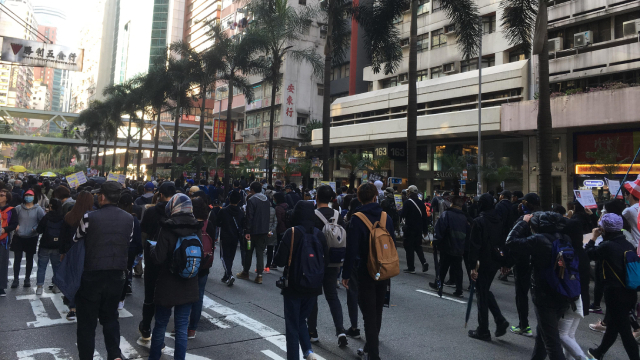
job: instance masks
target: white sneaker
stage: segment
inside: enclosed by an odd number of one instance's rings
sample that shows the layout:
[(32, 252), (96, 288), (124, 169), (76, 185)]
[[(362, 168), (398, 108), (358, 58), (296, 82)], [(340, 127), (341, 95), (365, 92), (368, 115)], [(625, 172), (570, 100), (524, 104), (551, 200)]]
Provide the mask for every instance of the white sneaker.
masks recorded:
[(312, 352), (313, 353), (309, 353), (305, 359), (308, 360), (317, 360), (316, 354)]
[(120, 301), (118, 305), (118, 310), (123, 310), (124, 308), (124, 301)]
[(52, 289), (52, 292), (55, 294), (60, 293), (60, 290), (59, 289), (55, 284)]
[(43, 293), (43, 288), (42, 286), (38, 286), (36, 290), (36, 295), (42, 295)]

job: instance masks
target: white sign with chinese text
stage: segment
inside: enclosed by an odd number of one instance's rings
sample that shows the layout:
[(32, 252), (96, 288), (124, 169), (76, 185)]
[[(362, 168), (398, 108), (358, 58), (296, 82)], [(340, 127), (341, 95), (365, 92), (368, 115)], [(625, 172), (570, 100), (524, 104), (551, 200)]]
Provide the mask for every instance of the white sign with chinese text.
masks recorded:
[(74, 71), (82, 71), (83, 67), (83, 62), (84, 50), (60, 45), (8, 37), (2, 37), (2, 41), (1, 60), (3, 61), (39, 67), (46, 67)]
[(585, 208), (593, 209), (597, 209), (597, 204), (595, 199), (591, 190), (574, 190), (574, 194), (576, 198), (577, 201)]

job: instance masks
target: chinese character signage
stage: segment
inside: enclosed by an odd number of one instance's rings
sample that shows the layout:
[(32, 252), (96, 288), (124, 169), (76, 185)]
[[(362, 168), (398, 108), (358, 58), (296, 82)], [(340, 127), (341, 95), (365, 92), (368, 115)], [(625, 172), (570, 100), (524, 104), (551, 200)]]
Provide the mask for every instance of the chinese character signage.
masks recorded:
[(292, 118), (294, 114), (294, 100), (293, 96), (295, 95), (295, 87), (292, 83), (287, 86), (286, 92), (287, 91), (285, 96), (286, 100), (285, 105), (286, 103), (286, 109), (285, 113), (287, 117)]
[(82, 71), (83, 65), (83, 61), (84, 49), (73, 48), (59, 45), (8, 37), (3, 37), (2, 41), (1, 60), (3, 61), (27, 65), (54, 68), (73, 71)]

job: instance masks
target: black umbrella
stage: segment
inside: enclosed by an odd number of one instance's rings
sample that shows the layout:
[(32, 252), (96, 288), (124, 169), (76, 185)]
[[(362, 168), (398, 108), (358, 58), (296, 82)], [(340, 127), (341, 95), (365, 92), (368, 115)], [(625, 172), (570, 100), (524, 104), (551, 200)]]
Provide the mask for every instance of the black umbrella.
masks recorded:
[[(472, 307), (473, 301), (473, 297), (475, 290), (475, 281), (472, 280), (470, 283), (469, 299), (468, 301), (465, 319), (465, 327), (466, 329), (467, 325), (470, 315)], [(478, 260), (475, 271), (477, 272), (479, 267), (479, 262)]]

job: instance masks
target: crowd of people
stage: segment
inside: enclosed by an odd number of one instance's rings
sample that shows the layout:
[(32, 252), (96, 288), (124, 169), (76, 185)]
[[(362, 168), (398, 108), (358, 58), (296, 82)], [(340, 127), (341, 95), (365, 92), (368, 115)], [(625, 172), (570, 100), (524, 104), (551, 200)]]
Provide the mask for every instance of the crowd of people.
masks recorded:
[[(416, 274), (415, 257), (420, 261), (422, 273), (430, 269), (422, 247), (429, 235), (439, 260), (435, 264), (436, 281), (427, 284), (441, 294), (444, 286), (456, 288), (451, 296), (460, 297), (473, 286), (477, 297), (478, 326), (467, 335), (486, 342), (510, 332), (531, 338), (535, 335), (529, 323), (529, 291), (533, 302), (537, 323), (532, 359), (602, 359), (619, 334), (630, 359), (640, 359), (636, 339), (640, 339), (640, 325), (636, 322), (637, 290), (629, 287), (628, 259), (638, 258), (638, 200), (640, 196), (640, 180), (623, 185), (624, 200), (613, 200), (592, 211), (575, 202), (570, 212), (556, 203), (550, 211), (543, 211), (538, 194), (517, 192), (484, 193), (472, 199), (440, 192), (424, 198), (415, 184), (400, 192), (390, 187), (384, 189), (381, 181), (363, 183), (357, 188), (321, 186), (304, 192), (294, 183), (236, 180), (228, 190), (217, 181), (190, 180), (139, 182), (90, 181), (72, 189), (63, 179), (5, 178), (0, 182), (0, 296), (6, 296), (10, 250), (14, 255), (12, 288), (19, 288), (22, 257), (27, 261), (22, 286), (31, 287), (30, 278), (37, 253), (36, 296), (44, 293), (47, 266), (50, 262), (54, 276), (48, 290), (63, 293), (69, 320), (77, 320), (77, 346), (80, 359), (93, 359), (97, 322), (102, 325), (108, 360), (121, 360), (118, 314), (132, 290), (132, 277), (144, 277), (144, 296), (138, 328), (142, 341), (150, 341), (149, 359), (160, 359), (164, 345), (164, 335), (173, 314), (176, 359), (185, 359), (188, 339), (196, 338), (205, 290), (217, 246), (223, 270), (221, 281), (231, 288), (238, 279), (263, 284), (263, 274), (283, 268), (277, 284), (283, 297), (288, 359), (299, 359), (299, 347), (305, 359), (316, 359), (312, 346), (322, 336), (318, 332), (318, 297), (324, 294), (333, 321), (338, 347), (347, 347), (349, 338), (359, 338), (358, 309), (363, 319), (365, 346), (357, 354), (366, 359), (380, 359), (379, 338), (390, 279), (401, 272), (396, 247), (399, 237), (406, 252), (406, 274)], [(515, 298), (518, 314), (517, 325), (510, 326), (490, 288), (495, 278), (508, 282), (511, 275), (515, 277)], [(574, 337), (580, 320), (591, 313), (604, 313), (600, 303), (604, 297), (606, 316), (589, 327), (604, 334), (600, 346), (583, 351)], [(336, 288), (347, 288), (348, 326)], [(74, 265), (80, 247), (84, 258), (80, 267)], [(495, 322), (495, 332), (490, 332), (489, 311)], [(237, 252), (240, 256), (236, 274), (233, 267)], [(396, 196), (402, 196), (402, 207), (397, 206)], [(465, 272), (470, 285), (464, 289)], [(596, 283), (591, 297), (590, 281)]]

